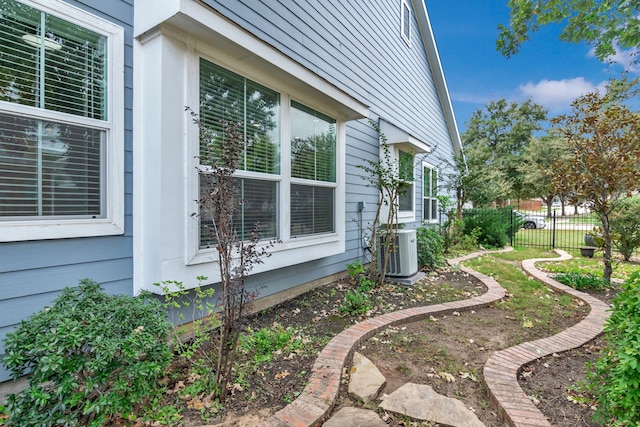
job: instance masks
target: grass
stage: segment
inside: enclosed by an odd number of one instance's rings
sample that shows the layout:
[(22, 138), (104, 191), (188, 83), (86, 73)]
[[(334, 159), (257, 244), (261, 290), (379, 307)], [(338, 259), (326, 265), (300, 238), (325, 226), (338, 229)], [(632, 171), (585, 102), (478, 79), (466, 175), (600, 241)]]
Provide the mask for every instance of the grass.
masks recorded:
[[(550, 248), (552, 246), (553, 232), (549, 227), (544, 229), (520, 230), (514, 237), (514, 246), (538, 246)], [(555, 229), (555, 248), (578, 248), (585, 245), (584, 240), (586, 230), (569, 230)]]
[(510, 253), (488, 255), (465, 262), (466, 265), (475, 270), (493, 277), (508, 291), (510, 297), (498, 303), (497, 307), (509, 312), (508, 317), (522, 320), (526, 328), (535, 328), (547, 331), (553, 330), (555, 326), (553, 320), (557, 316), (568, 317), (575, 310), (576, 301), (569, 295), (556, 294), (547, 286), (527, 276), (519, 266), (503, 261), (520, 261), (526, 258), (552, 256), (551, 252), (538, 250), (534, 248), (517, 249)]
[[(593, 258), (585, 258), (574, 252), (574, 256), (571, 260), (560, 262), (550, 262), (538, 263), (538, 267), (546, 271), (554, 273), (570, 273), (589, 274), (599, 277), (603, 277), (603, 262), (602, 257), (597, 255)], [(612, 278), (626, 280), (633, 271), (640, 271), (640, 264), (615, 260), (613, 264), (613, 273)]]

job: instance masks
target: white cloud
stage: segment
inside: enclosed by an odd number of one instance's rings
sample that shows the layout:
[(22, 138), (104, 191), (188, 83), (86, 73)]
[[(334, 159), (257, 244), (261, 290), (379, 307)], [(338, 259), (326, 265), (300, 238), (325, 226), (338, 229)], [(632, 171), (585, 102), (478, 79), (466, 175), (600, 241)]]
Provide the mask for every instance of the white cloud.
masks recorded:
[(582, 95), (603, 87), (603, 82), (596, 86), (582, 77), (578, 77), (573, 79), (553, 80), (542, 80), (537, 83), (529, 82), (519, 86), (519, 90), (523, 97), (532, 99), (532, 101), (545, 107), (552, 113), (558, 113), (567, 110), (572, 102), (578, 97)]
[[(639, 50), (635, 48), (629, 49), (623, 49), (616, 45), (614, 45), (615, 54), (610, 56), (604, 60), (611, 65), (618, 65), (622, 66), (624, 70), (636, 74), (640, 74), (640, 64), (638, 64), (638, 60)], [(589, 53), (590, 56), (595, 56), (595, 51), (593, 48)]]

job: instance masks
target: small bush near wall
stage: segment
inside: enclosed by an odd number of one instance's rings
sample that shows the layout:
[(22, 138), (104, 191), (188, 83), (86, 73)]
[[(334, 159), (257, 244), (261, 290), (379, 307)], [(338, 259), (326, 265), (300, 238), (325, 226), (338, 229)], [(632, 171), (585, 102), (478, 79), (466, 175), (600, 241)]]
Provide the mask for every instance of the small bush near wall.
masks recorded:
[(66, 288), (50, 307), (31, 316), (6, 337), (3, 362), (15, 378), (29, 374), (29, 387), (20, 393), (9, 395), (7, 409), (11, 426), (77, 425), (102, 426), (116, 415), (126, 417), (137, 403), (143, 403), (156, 391), (156, 380), (172, 360), (166, 337), (171, 326), (166, 320), (166, 313), (157, 301), (146, 294), (139, 297), (107, 295), (96, 282), (84, 279), (77, 288)]
[(422, 227), (417, 228), (417, 239), (418, 261), (419, 267), (433, 270), (442, 265), (444, 258), (444, 238), (435, 228)]
[(464, 221), (464, 234), (467, 235), (478, 233), (478, 243), (487, 247), (500, 248), (506, 246), (510, 241), (509, 233), (511, 228), (511, 213), (510, 208), (495, 209), (487, 208), (476, 208), (464, 211), (463, 217)]

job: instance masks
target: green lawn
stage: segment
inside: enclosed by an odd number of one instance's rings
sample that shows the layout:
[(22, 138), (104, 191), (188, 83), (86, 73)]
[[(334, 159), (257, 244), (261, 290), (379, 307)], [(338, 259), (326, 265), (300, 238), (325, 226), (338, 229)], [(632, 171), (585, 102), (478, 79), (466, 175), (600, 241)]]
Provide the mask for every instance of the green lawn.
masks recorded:
[[(519, 230), (514, 237), (513, 246), (536, 246), (550, 248), (552, 247), (552, 229), (548, 229)], [(584, 240), (585, 230), (555, 230), (555, 243), (554, 247), (562, 249), (571, 248), (578, 250), (579, 247), (585, 245)]]
[[(537, 267), (546, 271), (557, 273), (568, 273), (591, 274), (600, 277), (603, 275), (603, 267), (602, 252), (596, 252), (595, 258), (585, 258), (580, 256), (579, 253), (573, 253), (569, 251), (574, 257), (570, 260), (561, 262), (548, 262), (538, 263)], [(617, 279), (626, 280), (633, 271), (640, 271), (640, 264), (631, 262), (626, 262), (616, 259), (613, 263), (613, 273), (612, 277)]]

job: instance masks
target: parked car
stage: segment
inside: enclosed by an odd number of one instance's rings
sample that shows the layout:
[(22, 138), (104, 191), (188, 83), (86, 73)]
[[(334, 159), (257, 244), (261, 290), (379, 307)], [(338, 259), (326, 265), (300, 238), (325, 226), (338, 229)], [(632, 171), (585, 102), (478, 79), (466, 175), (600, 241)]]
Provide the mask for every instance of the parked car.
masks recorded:
[(521, 222), (521, 227), (527, 229), (541, 229), (546, 227), (546, 221), (542, 215), (534, 215), (517, 211), (513, 211), (516, 216), (517, 220)]

